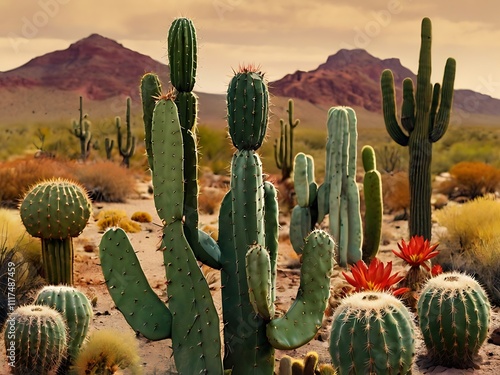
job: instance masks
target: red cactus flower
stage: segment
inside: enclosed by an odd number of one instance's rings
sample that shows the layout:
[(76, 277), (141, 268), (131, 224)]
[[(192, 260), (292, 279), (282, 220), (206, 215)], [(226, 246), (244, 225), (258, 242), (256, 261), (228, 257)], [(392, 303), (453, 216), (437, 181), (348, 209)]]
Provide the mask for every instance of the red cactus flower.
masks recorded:
[(443, 270), (441, 266), (442, 265), (436, 264), (432, 267), (431, 271), (431, 275), (434, 277), (444, 272), (443, 271)]
[(424, 236), (413, 236), (410, 240), (408, 244), (402, 239), (401, 244), (398, 243), (398, 247), (400, 251), (393, 250), (393, 253), (398, 257), (402, 259), (412, 267), (418, 267), (422, 266), (428, 271), (430, 271), (430, 267), (427, 263), (427, 261), (436, 256), (440, 252), (435, 250), (439, 244), (437, 243), (431, 246), (428, 240), (424, 240)]
[(359, 261), (351, 267), (351, 276), (343, 272), (342, 272), (347, 282), (354, 286), (356, 292), (369, 290), (376, 291), (390, 291), (395, 297), (410, 290), (407, 288), (403, 288), (395, 289), (393, 286), (404, 278), (397, 273), (391, 275), (392, 267), (392, 262), (388, 262), (385, 266), (379, 259), (374, 258), (368, 267), (362, 260)]

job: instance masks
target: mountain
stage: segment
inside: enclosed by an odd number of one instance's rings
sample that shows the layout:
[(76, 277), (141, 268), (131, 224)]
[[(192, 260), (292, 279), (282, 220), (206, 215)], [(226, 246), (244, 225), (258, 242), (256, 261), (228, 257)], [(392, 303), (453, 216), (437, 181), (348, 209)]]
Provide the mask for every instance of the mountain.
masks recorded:
[(134, 99), (139, 99), (138, 83), (143, 74), (150, 71), (162, 73), (164, 82), (168, 82), (168, 67), (164, 64), (160, 63), (145, 55), (135, 52), (112, 40), (97, 34), (93, 34), (72, 44), (67, 49), (50, 53), (33, 59), (24, 65), (7, 72), (0, 73), (0, 89), (33, 88), (39, 87), (65, 91), (75, 91), (89, 100), (103, 100), (122, 95), (130, 96)]
[[(360, 49), (349, 50), (341, 48), (336, 54), (329, 56), (325, 63), (310, 71), (297, 71), (271, 83), (270, 87), (273, 95), (303, 99), (315, 104), (319, 104), (331, 106), (335, 105), (358, 106), (373, 112), (381, 112), (382, 104), (380, 89), (380, 77), (383, 69), (391, 69), (393, 73), (395, 82), (397, 99), (400, 101), (402, 97), (402, 81), (407, 77), (412, 78), (416, 86), (416, 75), (401, 64), (400, 59), (392, 58), (382, 60), (371, 55), (364, 50)], [(454, 103), (454, 112), (459, 114), (468, 113), (496, 116), (500, 116), (500, 100), (469, 90), (455, 90)]]

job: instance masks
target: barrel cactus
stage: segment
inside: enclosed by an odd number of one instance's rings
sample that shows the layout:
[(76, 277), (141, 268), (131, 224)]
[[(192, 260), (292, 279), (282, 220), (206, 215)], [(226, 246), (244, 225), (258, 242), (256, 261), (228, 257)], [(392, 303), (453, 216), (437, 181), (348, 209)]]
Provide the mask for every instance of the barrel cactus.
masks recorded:
[(4, 340), (9, 361), (12, 365), (10, 368), (13, 375), (24, 375), (28, 374), (39, 375), (48, 375), (58, 368), (62, 361), (66, 353), (67, 347), (67, 329), (63, 317), (55, 310), (47, 306), (27, 305), (18, 308), (10, 314), (5, 326), (4, 335)]
[(428, 280), (423, 289), (419, 298), (417, 308), (420, 326), (428, 352), (434, 363), (449, 367), (465, 368), (474, 366), (474, 357), (487, 337), (491, 312), (489, 302), (485, 292), (476, 280), (469, 276), (458, 272), (451, 272), (441, 274)]
[(68, 328), (68, 348), (67, 355), (60, 368), (67, 370), (68, 366), (75, 360), (87, 336), (90, 321), (93, 315), (91, 303), (87, 297), (80, 291), (73, 287), (60, 285), (56, 286), (49, 285), (43, 288), (38, 292), (34, 304), (47, 306), (55, 309), (62, 315)]
[(384, 292), (369, 291), (356, 293), (344, 299), (335, 311), (333, 317), (329, 349), (334, 367), (336, 367), (339, 374), (410, 374), (415, 350), (413, 318), (407, 308), (396, 297)]
[(84, 188), (78, 184), (64, 179), (54, 179), (41, 182), (32, 187), (25, 195), (20, 206), (20, 212), (22, 220), (29, 234), (35, 237), (41, 238), (42, 248), (42, 259), (44, 270), (44, 275), (49, 284), (60, 284), (73, 285), (73, 262), (74, 252), (72, 238), (78, 236), (86, 226), (91, 213), (91, 203)]

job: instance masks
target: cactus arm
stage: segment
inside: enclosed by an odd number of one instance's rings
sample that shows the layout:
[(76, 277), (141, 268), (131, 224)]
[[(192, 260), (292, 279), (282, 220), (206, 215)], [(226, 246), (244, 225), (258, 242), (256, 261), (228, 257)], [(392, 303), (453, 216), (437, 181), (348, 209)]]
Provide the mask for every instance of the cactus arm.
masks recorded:
[(115, 304), (130, 326), (136, 331), (151, 340), (161, 340), (171, 337), (172, 316), (168, 308), (159, 298), (150, 286), (141, 268), (139, 261), (125, 232), (119, 228), (112, 228), (107, 230), (101, 239), (99, 247), (100, 262), (107, 288)]
[(294, 250), (298, 254), (302, 254), (303, 251), (304, 241), (308, 234), (311, 232), (313, 224), (309, 207), (302, 207), (298, 205), (293, 208), (290, 221), (290, 241)]
[(456, 62), (454, 58), (449, 58), (446, 63), (442, 87), (440, 105), (435, 120), (433, 128), (430, 134), (430, 138), (431, 142), (436, 142), (445, 134), (450, 120), (451, 109), (453, 100), (454, 84), (456, 68)]
[(272, 320), (270, 319), (274, 317), (274, 304), (272, 298), (272, 278), (270, 257), (268, 251), (260, 245), (255, 245), (250, 247), (246, 255), (246, 268), (247, 280), (249, 291), (249, 298), (255, 312), (261, 316), (266, 321)]
[(294, 145), (294, 135), (293, 137), (294, 128), (298, 126), (300, 122), (300, 120), (299, 119), (293, 120), (294, 104), (293, 100), (289, 98), (288, 105), (288, 116), (289, 138), (289, 152), (288, 159), (289, 157), (288, 163), (290, 170), (290, 175), (293, 171), (293, 167), (294, 151), (293, 153)]
[(308, 236), (304, 248), (300, 284), (295, 301), (286, 314), (279, 318), (271, 320), (267, 325), (266, 332), (270, 342), (276, 349), (293, 349), (305, 344), (313, 338), (321, 326), (324, 312), (329, 295), (330, 277), (333, 265), (333, 256), (334, 242), (328, 234), (321, 230), (315, 230)]
[(428, 122), (429, 130), (428, 129), (430, 138), (434, 127), (435, 118), (437, 113), (438, 108), (440, 99), (441, 87), (439, 83), (435, 83), (433, 87), (431, 106), (429, 113), (429, 124)]
[(401, 129), (397, 121), (396, 116), (395, 90), (394, 87), (394, 78), (391, 70), (386, 69), (382, 72), (381, 81), (381, 85), (383, 104), (383, 112), (384, 120), (388, 133), (395, 142), (402, 146), (408, 146), (409, 137)]
[(143, 109), (143, 119), (145, 130), (145, 146), (148, 159), (148, 164), (150, 169), (153, 170), (153, 159), (152, 148), (151, 133), (153, 113), (156, 101), (155, 97), (159, 97), (161, 93), (161, 84), (156, 74), (148, 73), (142, 77), (140, 89), (141, 91), (141, 97)]
[(191, 92), (195, 84), (195, 78), (197, 66), (197, 49), (196, 32), (192, 21), (186, 18), (178, 18), (173, 21), (168, 33), (168, 56), (170, 68), (171, 81), (173, 86), (179, 91), (184, 92)]
[(413, 83), (412, 79), (406, 78), (403, 82), (403, 98), (401, 118), (401, 123), (403, 127), (408, 133), (412, 132), (415, 126), (415, 101)]
[(279, 209), (277, 197), (277, 192), (273, 184), (265, 180), (264, 185), (264, 194), (265, 210), (264, 223), (266, 236), (265, 237), (265, 242), (266, 248), (269, 254), (271, 271), (271, 300), (274, 304), (276, 290), (277, 264), (279, 240)]
[(199, 246), (193, 246), (192, 248), (197, 260), (210, 267), (216, 269), (222, 269), (221, 253), (220, 249), (216, 241), (207, 233), (201, 230), (198, 230)]
[(299, 153), (295, 156), (294, 163), (294, 185), (298, 206), (305, 207), (309, 206), (309, 198), (310, 178), (308, 175), (308, 161), (306, 155), (303, 153)]

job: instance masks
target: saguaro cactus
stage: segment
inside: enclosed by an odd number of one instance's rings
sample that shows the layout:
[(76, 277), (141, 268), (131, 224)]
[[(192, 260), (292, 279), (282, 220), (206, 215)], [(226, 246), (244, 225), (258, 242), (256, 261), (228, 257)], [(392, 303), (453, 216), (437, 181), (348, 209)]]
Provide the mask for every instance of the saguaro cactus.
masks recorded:
[(91, 211), (91, 203), (84, 188), (77, 184), (63, 179), (56, 179), (42, 182), (36, 185), (28, 191), (24, 197), (20, 207), (21, 218), (29, 234), (41, 238), (42, 246), (42, 259), (44, 270), (44, 275), (49, 284), (60, 284), (73, 285), (73, 261), (74, 253), (72, 239), (80, 234), (87, 224)]
[(398, 124), (395, 103), (395, 93), (393, 73), (389, 70), (384, 70), (381, 77), (381, 86), (383, 102), (383, 111), (386, 128), (393, 140), (400, 145), (409, 147), (410, 214), (409, 222), (410, 236), (420, 235), (429, 240), (431, 239), (431, 177), (432, 143), (437, 142), (445, 133), (449, 123), (452, 104), (456, 63), (453, 58), (447, 58), (442, 86), (437, 83), (433, 86), (430, 81), (431, 75), (431, 43), (432, 39), (431, 22), (429, 18), (423, 18), (421, 28), (421, 42), (416, 93), (411, 78), (406, 78), (403, 82), (403, 100), (401, 116), (401, 123), (402, 127)]
[[(115, 121), (117, 132), (117, 147), (121, 156), (123, 157), (122, 164), (129, 168), (130, 166), (130, 159), (133, 155), (135, 151), (135, 138), (131, 132), (130, 109), (130, 105), (131, 99), (127, 97), (126, 104), (126, 127), (125, 144), (123, 144), (121, 128), (121, 122), (120, 117), (116, 117)], [(108, 148), (106, 144), (106, 151)]]
[[(119, 229), (108, 230), (102, 238), (100, 248), (101, 263), (109, 291), (117, 306), (133, 328), (152, 340), (171, 338), (177, 370), (182, 374), (206, 373), (211, 374), (222, 374), (224, 366), (234, 374), (271, 375), (274, 369), (274, 348), (295, 348), (312, 339), (320, 326), (328, 296), (334, 244), (327, 232), (313, 231), (306, 240), (303, 259), (303, 274), (296, 301), (284, 317), (276, 318), (274, 312), (276, 269), (278, 242), (278, 208), (274, 185), (263, 181), (260, 158), (255, 151), (262, 143), (266, 132), (268, 112), (268, 94), (266, 82), (260, 72), (249, 66), (238, 71), (230, 82), (227, 95), (229, 132), (236, 148), (231, 165), (231, 186), (222, 203), (219, 216), (219, 239), (217, 243), (203, 231), (198, 231), (199, 242), (192, 247), (185, 235), (187, 224), (183, 222), (186, 192), (192, 194), (193, 190), (185, 189), (186, 180), (183, 160), (187, 151), (178, 109), (170, 95), (162, 96), (156, 104), (151, 119), (151, 155), (155, 203), (158, 214), (164, 223), (162, 246), (167, 279), (168, 308), (150, 288), (125, 233)], [(225, 353), (223, 367), (221, 357), (218, 317), (206, 282), (197, 264), (198, 259), (221, 270)]]
[(90, 147), (92, 136), (90, 129), (90, 121), (85, 118), (88, 116), (83, 114), (83, 99), (80, 95), (79, 100), (79, 121), (73, 121), (73, 134), (79, 139), (80, 143), (80, 157), (83, 161), (87, 159), (90, 151)]
[(282, 175), (281, 181), (284, 181), (292, 175), (293, 169), (294, 154), (293, 153), (293, 130), (299, 125), (300, 121), (299, 119), (293, 120), (293, 116), (294, 104), (292, 99), (289, 99), (287, 112), (288, 114), (288, 124), (282, 119), (280, 119), (280, 139), (275, 139), (274, 148), (274, 156), (277, 168), (281, 169)]

